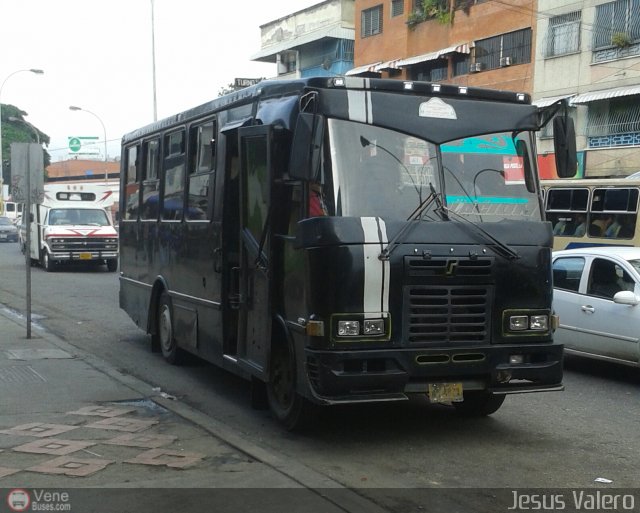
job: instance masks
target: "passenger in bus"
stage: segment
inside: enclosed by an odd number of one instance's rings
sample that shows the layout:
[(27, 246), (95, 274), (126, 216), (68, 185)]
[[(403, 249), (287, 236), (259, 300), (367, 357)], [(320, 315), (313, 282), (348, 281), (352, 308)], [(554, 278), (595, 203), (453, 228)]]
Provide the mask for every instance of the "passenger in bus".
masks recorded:
[(318, 183), (314, 182), (309, 184), (309, 216), (312, 217), (324, 216), (329, 215), (324, 200), (322, 185)]
[(621, 225), (617, 216), (609, 215), (606, 220), (606, 228), (604, 231), (604, 236), (610, 238), (617, 238), (621, 227)]
[(581, 213), (576, 215), (576, 222), (577, 224), (573, 234), (573, 236), (580, 237), (584, 236), (586, 232), (586, 215)]

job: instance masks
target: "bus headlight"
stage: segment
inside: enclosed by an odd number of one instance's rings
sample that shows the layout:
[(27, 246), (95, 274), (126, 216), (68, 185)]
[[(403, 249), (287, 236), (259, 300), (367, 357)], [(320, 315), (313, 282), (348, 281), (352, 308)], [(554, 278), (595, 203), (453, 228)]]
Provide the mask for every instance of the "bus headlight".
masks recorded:
[(512, 331), (523, 331), (528, 329), (529, 324), (529, 320), (528, 316), (517, 315), (519, 316), (511, 316), (509, 320), (509, 329)]
[(381, 335), (385, 333), (384, 319), (375, 319), (371, 320), (364, 320), (363, 327), (363, 335)]
[(359, 321), (349, 320), (339, 320), (338, 323), (338, 336), (358, 336), (360, 333), (360, 325)]
[(550, 331), (550, 316), (548, 311), (542, 310), (535, 310), (531, 311), (523, 310), (508, 310), (503, 312), (503, 333), (506, 335), (541, 335)]
[(548, 320), (548, 316), (544, 315), (532, 315), (530, 318), (530, 329), (538, 331), (547, 331), (549, 325)]

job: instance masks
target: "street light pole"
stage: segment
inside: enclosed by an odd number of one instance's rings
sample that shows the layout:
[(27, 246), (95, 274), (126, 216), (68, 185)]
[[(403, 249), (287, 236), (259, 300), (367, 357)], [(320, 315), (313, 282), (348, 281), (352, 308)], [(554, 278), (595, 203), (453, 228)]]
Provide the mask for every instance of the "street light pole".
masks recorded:
[(44, 73), (44, 71), (40, 69), (20, 69), (9, 74), (4, 80), (0, 86), (0, 207), (2, 207), (2, 212), (4, 209), (4, 179), (3, 166), (2, 143), (2, 131), (1, 127), (2, 113), (2, 101), (1, 103), (2, 90), (6, 82), (14, 75), (23, 72), (28, 72), (40, 75)]
[(99, 121), (102, 126), (103, 130), (104, 142), (104, 157), (105, 171), (104, 169), (105, 177), (105, 185), (108, 185), (108, 167), (107, 144), (107, 138), (106, 129), (104, 124), (102, 120), (98, 115), (93, 112), (83, 108), (76, 106), (69, 106), (69, 109), (73, 111), (83, 111), (88, 113), (94, 116)]

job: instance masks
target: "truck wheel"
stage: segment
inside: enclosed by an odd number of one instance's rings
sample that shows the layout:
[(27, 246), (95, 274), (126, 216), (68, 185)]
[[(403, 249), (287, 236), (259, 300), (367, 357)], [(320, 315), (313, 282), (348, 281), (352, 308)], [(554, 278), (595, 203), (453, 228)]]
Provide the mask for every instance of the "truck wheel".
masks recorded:
[(475, 417), (486, 416), (495, 413), (502, 405), (506, 396), (503, 394), (495, 394), (484, 391), (471, 391), (464, 393), (464, 400), (461, 402), (454, 402), (453, 404), (458, 414), (469, 417)]
[(51, 259), (49, 254), (47, 250), (44, 250), (41, 259), (41, 264), (44, 269), (48, 272), (51, 272), (55, 270), (55, 265), (53, 261)]
[(117, 270), (118, 264), (118, 260), (116, 259), (108, 259), (106, 262), (108, 272), (114, 272)]
[(157, 325), (156, 332), (161, 351), (165, 360), (172, 365), (178, 365), (181, 363), (183, 354), (181, 349), (178, 346), (173, 333), (173, 324), (172, 305), (171, 300), (167, 292), (163, 291), (160, 297), (157, 315)]
[(269, 378), (267, 385), (267, 398), (270, 410), (275, 418), (289, 431), (300, 431), (310, 426), (314, 406), (296, 392), (296, 371), (295, 356), (286, 341), (275, 341), (272, 345)]

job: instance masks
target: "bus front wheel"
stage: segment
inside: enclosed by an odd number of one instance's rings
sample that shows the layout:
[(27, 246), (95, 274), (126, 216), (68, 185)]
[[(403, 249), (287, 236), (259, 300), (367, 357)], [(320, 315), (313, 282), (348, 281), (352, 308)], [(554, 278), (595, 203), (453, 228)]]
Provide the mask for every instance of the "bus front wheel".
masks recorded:
[(42, 254), (41, 260), (41, 264), (44, 269), (48, 272), (51, 272), (55, 270), (55, 265), (53, 261), (51, 259), (49, 254), (47, 250), (45, 249)]
[(178, 346), (173, 333), (173, 316), (171, 299), (166, 291), (161, 294), (158, 305), (156, 334), (157, 342), (165, 360), (172, 365), (177, 365), (181, 363), (182, 357), (182, 351)]
[(294, 354), (286, 342), (272, 344), (269, 378), (267, 385), (267, 398), (270, 410), (275, 418), (289, 431), (297, 431), (308, 427), (314, 406), (296, 392), (296, 367)]

